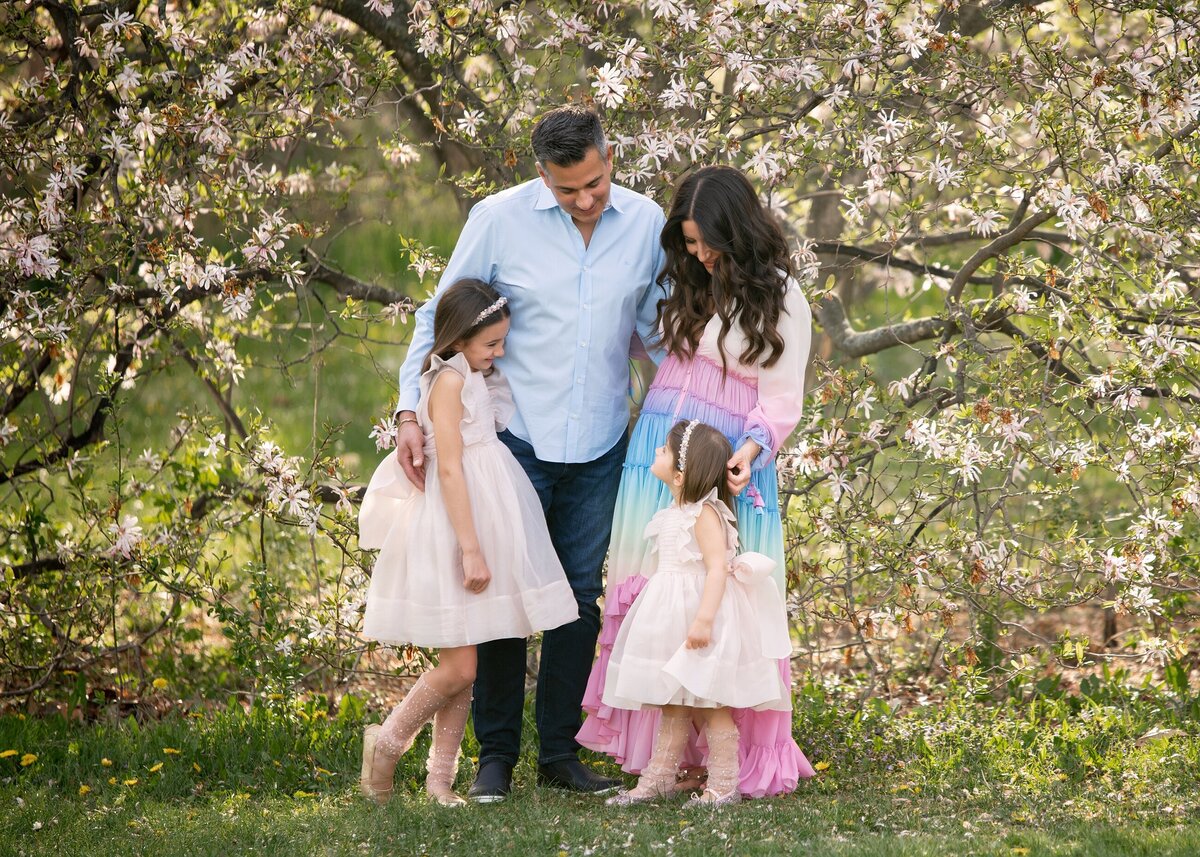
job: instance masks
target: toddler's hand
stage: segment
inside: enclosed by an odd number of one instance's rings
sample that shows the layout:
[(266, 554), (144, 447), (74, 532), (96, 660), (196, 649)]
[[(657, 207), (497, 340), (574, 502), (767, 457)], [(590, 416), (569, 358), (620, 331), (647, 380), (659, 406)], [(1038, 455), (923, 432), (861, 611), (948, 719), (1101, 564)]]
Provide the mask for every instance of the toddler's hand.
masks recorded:
[(481, 552), (476, 551), (472, 553), (464, 553), (463, 558), (464, 586), (469, 592), (478, 593), (484, 591), (491, 581), (491, 573)]
[(711, 641), (712, 622), (700, 619), (696, 619), (692, 624), (687, 634), (686, 649), (694, 649), (707, 647)]

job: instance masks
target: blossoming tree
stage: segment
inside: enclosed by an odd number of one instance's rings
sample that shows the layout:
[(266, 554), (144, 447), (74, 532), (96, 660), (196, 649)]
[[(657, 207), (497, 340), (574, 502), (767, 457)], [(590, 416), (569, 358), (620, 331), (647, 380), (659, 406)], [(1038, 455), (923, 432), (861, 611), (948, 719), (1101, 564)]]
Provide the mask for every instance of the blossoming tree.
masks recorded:
[[(57, 686), (65, 672), (130, 667), (144, 648), (177, 640), (196, 610), (208, 610), (250, 645), (248, 658), (276, 657), (292, 682), (314, 663), (350, 664), (366, 561), (353, 543), (352, 475), (324, 450), (298, 457), (232, 404), (227, 392), (247, 371), (242, 342), (284, 338), (310, 298), (356, 317), (403, 318), (414, 303), (396, 288), (336, 270), (322, 260), (330, 225), (313, 217), (308, 196), (325, 178), (303, 155), (315, 148), (349, 154), (363, 141), (348, 129), (386, 108), (399, 128), (371, 139), (385, 171), (435, 164), (460, 204), (531, 173), (527, 141), (534, 116), (567, 98), (592, 102), (604, 113), (616, 154), (616, 179), (661, 199), (690, 165), (723, 161), (745, 168), (793, 232), (797, 263), (825, 341), (813, 371), (810, 416), (785, 456), (792, 588), (803, 645), (815, 653), (837, 649), (888, 683), (898, 650), (923, 650), (938, 668), (988, 678), (1049, 657), (1074, 667), (1097, 657), (1178, 659), (1193, 632), (1200, 449), (1196, 264), (1199, 239), (1197, 3), (823, 2), (796, 0), (615, 0), (581, 8), (566, 2), (276, 2), (233, 13), (220, 4), (39, 2), (0, 12), (4, 65), (0, 139), (1, 491), (0, 666), (12, 696)], [(201, 380), (209, 398), (183, 404), (169, 444), (139, 455), (122, 445), (121, 415), (155, 374), (188, 371)], [(417, 273), (431, 286), (444, 252), (399, 235)], [(306, 550), (316, 558), (298, 587), (280, 572)], [(1097, 625), (1037, 618), (1099, 609)], [(223, 546), (230, 533), (258, 547), (251, 560)]]

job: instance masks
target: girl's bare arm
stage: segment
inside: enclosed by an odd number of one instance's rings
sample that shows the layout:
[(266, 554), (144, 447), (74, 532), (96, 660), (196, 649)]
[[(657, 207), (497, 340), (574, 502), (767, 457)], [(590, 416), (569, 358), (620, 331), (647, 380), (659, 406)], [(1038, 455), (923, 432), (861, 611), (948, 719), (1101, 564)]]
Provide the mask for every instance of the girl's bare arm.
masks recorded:
[(460, 426), (463, 415), (462, 390), (466, 381), (455, 372), (445, 371), (436, 378), (429, 395), (429, 410), (435, 442), (438, 474), (448, 516), (457, 536), (463, 556), (464, 586), (473, 592), (482, 592), (490, 581), (491, 575), (481, 551), (472, 513), (466, 480), (462, 465), (463, 443)]

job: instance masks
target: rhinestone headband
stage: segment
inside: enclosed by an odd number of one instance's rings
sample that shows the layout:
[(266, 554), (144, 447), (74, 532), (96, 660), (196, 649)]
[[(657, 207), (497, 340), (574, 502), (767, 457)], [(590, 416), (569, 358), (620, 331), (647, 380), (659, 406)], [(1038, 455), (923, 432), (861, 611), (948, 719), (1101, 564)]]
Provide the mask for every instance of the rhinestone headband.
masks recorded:
[(680, 445), (677, 464), (678, 469), (681, 473), (685, 471), (687, 453), (691, 435), (693, 430), (700, 422), (700, 420), (691, 420), (685, 429)]
[(507, 304), (507, 297), (501, 296), (493, 303), (484, 309), (475, 319), (472, 326), (476, 326), (482, 323), (486, 318), (494, 313)]

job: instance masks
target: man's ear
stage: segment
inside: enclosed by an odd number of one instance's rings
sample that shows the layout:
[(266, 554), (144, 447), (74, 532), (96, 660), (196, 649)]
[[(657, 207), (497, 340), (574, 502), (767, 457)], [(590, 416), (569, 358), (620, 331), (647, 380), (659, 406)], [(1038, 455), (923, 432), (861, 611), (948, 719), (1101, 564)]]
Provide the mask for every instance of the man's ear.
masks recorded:
[(540, 162), (535, 162), (538, 173), (547, 187), (552, 189), (552, 184), (550, 176), (547, 173)]

